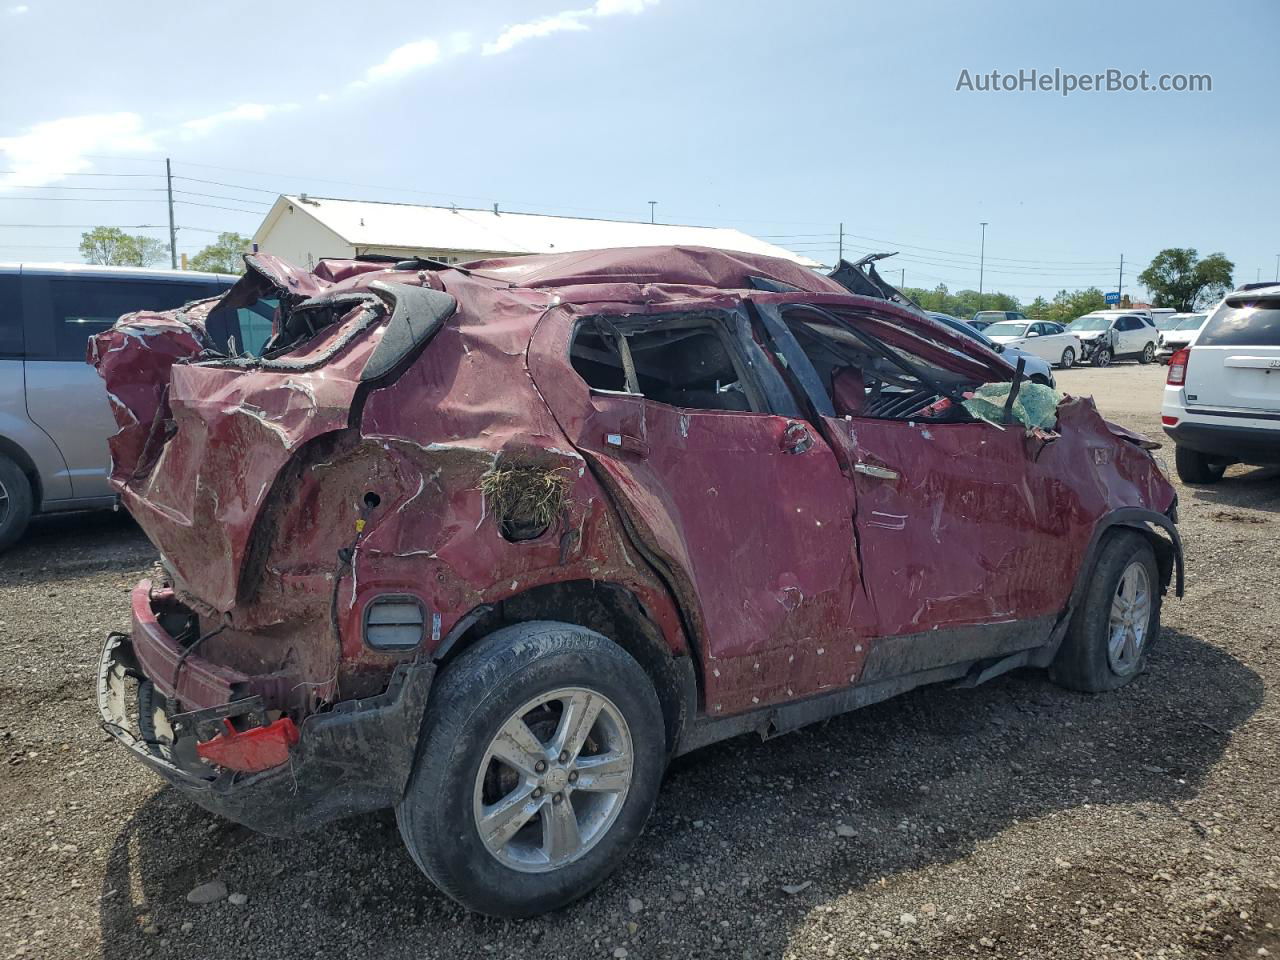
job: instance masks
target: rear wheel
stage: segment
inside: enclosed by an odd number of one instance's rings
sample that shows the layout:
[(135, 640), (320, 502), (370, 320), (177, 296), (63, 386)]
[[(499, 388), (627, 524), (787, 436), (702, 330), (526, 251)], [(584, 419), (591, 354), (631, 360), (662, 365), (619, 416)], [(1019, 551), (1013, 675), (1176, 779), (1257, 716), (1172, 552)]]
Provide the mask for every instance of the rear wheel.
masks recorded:
[(665, 763), (665, 727), (657, 696), (644, 670), (628, 653), (598, 633), (566, 623), (533, 622), (497, 630), (444, 669), (433, 687), (415, 769), (397, 814), (400, 831), (413, 858), (442, 891), (467, 908), (494, 916), (525, 917), (556, 909), (588, 893), (614, 870), (639, 834), (654, 805)]
[(1184, 483), (1197, 484), (1210, 484), (1218, 482), (1224, 475), (1227, 464), (1219, 460), (1215, 460), (1200, 452), (1178, 445), (1175, 449), (1175, 465), (1178, 476)]
[(20, 537), (26, 528), (33, 509), (33, 497), (30, 482), (19, 466), (6, 456), (0, 454), (0, 551), (9, 547)]
[(1149, 364), (1153, 362), (1155, 358), (1155, 343), (1147, 342), (1139, 359), (1140, 364)]
[(1073, 615), (1062, 645), (1049, 671), (1053, 681), (1069, 688), (1087, 692), (1098, 692), (1115, 689), (1129, 682), (1142, 671), (1146, 656), (1160, 629), (1161, 583), (1153, 547), (1142, 534), (1117, 530), (1103, 541), (1086, 592)]
[(1069, 369), (1074, 366), (1076, 357), (1075, 350), (1071, 346), (1064, 349), (1060, 361), (1060, 366), (1064, 369)]

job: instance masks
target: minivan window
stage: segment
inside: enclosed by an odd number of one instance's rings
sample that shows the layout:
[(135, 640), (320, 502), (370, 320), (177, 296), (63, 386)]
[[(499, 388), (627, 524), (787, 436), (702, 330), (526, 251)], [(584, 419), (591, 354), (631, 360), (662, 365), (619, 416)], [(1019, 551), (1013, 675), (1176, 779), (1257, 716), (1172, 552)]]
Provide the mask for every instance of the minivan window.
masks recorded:
[(20, 295), (20, 277), (15, 274), (0, 275), (0, 359), (20, 359), (23, 354), (23, 331)]
[(42, 358), (83, 361), (88, 338), (109, 328), (124, 314), (140, 310), (170, 310), (189, 302), (225, 292), (225, 287), (215, 282), (186, 282), (142, 279), (84, 278), (54, 276), (48, 278), (51, 315), (35, 318), (38, 323), (51, 323), (53, 327), (52, 354), (45, 352)]
[(1219, 308), (1205, 326), (1196, 342), (1196, 346), (1280, 346), (1280, 299), (1260, 299), (1256, 300), (1229, 300)]

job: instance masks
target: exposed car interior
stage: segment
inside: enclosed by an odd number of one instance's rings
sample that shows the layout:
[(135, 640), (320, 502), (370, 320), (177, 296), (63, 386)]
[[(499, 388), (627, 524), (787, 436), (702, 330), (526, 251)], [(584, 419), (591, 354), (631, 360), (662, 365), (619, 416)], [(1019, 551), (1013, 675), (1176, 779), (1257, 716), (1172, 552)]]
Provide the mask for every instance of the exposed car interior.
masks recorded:
[(581, 325), (571, 348), (571, 363), (576, 372), (594, 389), (637, 394), (658, 402), (682, 408), (739, 411), (764, 410), (763, 404), (753, 401), (754, 390), (738, 369), (735, 359), (712, 321), (695, 318), (666, 322), (658, 329), (621, 331), (602, 317)]

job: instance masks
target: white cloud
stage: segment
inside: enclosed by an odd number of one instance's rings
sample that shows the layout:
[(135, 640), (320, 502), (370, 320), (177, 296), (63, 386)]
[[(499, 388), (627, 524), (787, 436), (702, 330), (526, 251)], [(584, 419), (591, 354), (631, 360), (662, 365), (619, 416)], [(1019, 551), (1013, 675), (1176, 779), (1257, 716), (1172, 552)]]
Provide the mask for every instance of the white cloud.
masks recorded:
[(656, 4), (659, 0), (598, 0), (593, 6), (581, 9), (567, 10), (536, 20), (506, 26), (496, 39), (482, 45), (481, 52), (485, 55), (501, 54), (526, 41), (562, 32), (585, 31), (589, 29), (588, 20), (614, 16), (622, 13), (637, 14)]
[(13, 16), (19, 16), (28, 13), (31, 8), (27, 5), (16, 5), (7, 8), (7, 14)]
[(246, 121), (259, 122), (274, 114), (297, 109), (297, 104), (288, 103), (282, 104), (269, 104), (245, 103), (225, 111), (185, 121), (180, 125), (185, 137), (189, 138), (207, 135), (225, 124)]
[(403, 45), (395, 49), (381, 62), (368, 69), (365, 78), (365, 82), (377, 82), (396, 79), (435, 64), (441, 58), (441, 46), (435, 39), (424, 38)]
[(482, 54), (488, 55), (500, 54), (527, 40), (548, 36), (555, 33), (569, 31), (583, 31), (589, 29), (583, 20), (592, 15), (593, 10), (589, 8), (584, 10), (574, 10), (564, 11), (538, 20), (507, 26), (495, 40), (484, 44), (482, 48)]
[(642, 12), (648, 7), (656, 5), (659, 0), (597, 0), (593, 8), (596, 16), (605, 17), (622, 13), (633, 14), (638, 14)]
[(0, 152), (6, 156), (2, 166), (11, 172), (0, 177), (0, 188), (23, 184), (38, 186), (55, 182), (67, 173), (81, 172), (92, 166), (89, 156), (96, 154), (126, 154), (149, 153), (157, 149), (155, 135), (145, 130), (141, 115), (128, 112), (60, 118), (36, 124), (19, 135), (0, 138)]

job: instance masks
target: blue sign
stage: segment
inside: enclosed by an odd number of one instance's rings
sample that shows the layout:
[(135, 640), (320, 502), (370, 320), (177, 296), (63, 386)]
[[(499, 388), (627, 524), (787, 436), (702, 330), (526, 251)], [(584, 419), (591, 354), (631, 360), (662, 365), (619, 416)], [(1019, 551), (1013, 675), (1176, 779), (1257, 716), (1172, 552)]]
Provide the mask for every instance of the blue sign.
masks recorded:
[(1104, 296), (1104, 300), (1106, 304), (1111, 305), (1118, 304), (1121, 299), (1120, 292), (1107, 292)]

